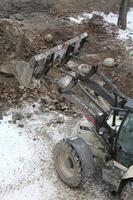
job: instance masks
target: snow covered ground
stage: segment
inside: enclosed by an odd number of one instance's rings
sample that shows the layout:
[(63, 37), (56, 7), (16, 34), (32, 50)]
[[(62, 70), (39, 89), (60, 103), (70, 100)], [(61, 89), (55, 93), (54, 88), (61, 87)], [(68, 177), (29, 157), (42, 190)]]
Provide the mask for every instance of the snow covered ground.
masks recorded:
[[(94, 14), (101, 16), (102, 16), (105, 21), (105, 22), (116, 25), (117, 27), (118, 15), (111, 12), (108, 14), (103, 13), (103, 12), (94, 11), (91, 13), (84, 13), (81, 15), (74, 17), (69, 17), (69, 20), (74, 23), (79, 24), (81, 24), (84, 20), (88, 20), (92, 18)], [(131, 38), (133, 41), (133, 8), (130, 8), (128, 12), (127, 19), (127, 30), (123, 30), (125, 31), (119, 29), (118, 32), (118, 38), (121, 39), (125, 40), (129, 38)]]
[[(59, 140), (70, 135), (73, 125), (74, 127), (75, 122), (72, 118), (55, 112), (48, 112), (47, 109), (42, 112), (38, 103), (33, 105), (25, 105), (24, 109), (16, 110), (10, 110), (4, 118), (4, 119), (0, 121), (0, 200), (56, 200), (60, 199), (69, 200), (79, 200), (84, 199), (99, 200), (99, 196), (101, 200), (111, 199), (107, 195), (107, 189), (104, 193), (105, 186), (101, 184), (95, 183), (91, 183), (87, 186), (86, 191), (76, 190), (72, 190), (62, 183), (58, 177), (55, 171), (53, 162), (53, 158), (52, 154), (54, 146), (57, 142)], [(23, 117), (21, 121), (17, 120), (14, 124), (12, 120), (14, 115), (19, 112)]]

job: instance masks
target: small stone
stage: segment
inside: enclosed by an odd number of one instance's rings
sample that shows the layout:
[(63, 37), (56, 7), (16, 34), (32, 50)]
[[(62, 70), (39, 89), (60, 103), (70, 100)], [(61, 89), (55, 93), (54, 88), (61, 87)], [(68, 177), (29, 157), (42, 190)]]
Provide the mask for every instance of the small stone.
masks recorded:
[(23, 119), (25, 117), (20, 113), (15, 113), (12, 117), (14, 121), (20, 120), (19, 121)]
[(72, 116), (77, 117), (78, 117), (78, 114), (76, 113)]
[(64, 105), (62, 106), (62, 110), (68, 110), (68, 106)]
[(23, 21), (24, 19), (21, 14), (16, 14), (15, 19), (19, 21)]
[(22, 124), (18, 124), (19, 129), (20, 128), (23, 128), (25, 126)]
[(47, 34), (44, 39), (48, 42), (54, 41), (53, 40), (53, 36), (51, 34)]
[(31, 119), (32, 114), (31, 113), (27, 113), (26, 117), (29, 119), (30, 117)]
[(1, 111), (0, 114), (0, 120), (3, 120), (3, 115)]
[(2, 108), (4, 103), (0, 102), (0, 108)]
[(6, 14), (2, 16), (2, 18), (6, 18), (9, 19), (10, 18), (9, 14)]
[(31, 106), (34, 108), (37, 106), (34, 104)]
[(64, 118), (63, 117), (59, 117), (56, 122), (56, 123), (61, 124), (65, 123), (64, 122)]
[(13, 120), (12, 123), (15, 124), (16, 124), (16, 120)]
[(112, 67), (116, 65), (116, 64), (113, 58), (105, 58), (103, 61), (103, 65), (107, 67)]
[(52, 105), (50, 105), (49, 108), (49, 110), (55, 110), (55, 107)]
[(20, 90), (24, 90), (25, 87), (21, 85), (19, 87)]
[(49, 109), (48, 108), (44, 108), (44, 112), (49, 112)]
[(27, 93), (24, 93), (22, 97), (23, 99), (27, 98)]
[(129, 53), (130, 56), (133, 57), (133, 51), (132, 49)]

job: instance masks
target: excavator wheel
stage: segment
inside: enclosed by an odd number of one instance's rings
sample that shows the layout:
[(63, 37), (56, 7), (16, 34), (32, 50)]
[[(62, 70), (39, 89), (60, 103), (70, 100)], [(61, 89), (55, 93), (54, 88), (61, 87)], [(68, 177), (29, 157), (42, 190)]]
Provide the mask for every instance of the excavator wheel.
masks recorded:
[[(89, 150), (88, 149), (86, 145), (81, 139), (76, 139), (78, 140), (64, 140), (58, 143), (55, 148), (54, 153), (54, 157), (55, 167), (58, 174), (62, 181), (67, 185), (72, 188), (77, 188), (81, 186), (85, 181), (86, 180), (85, 177), (87, 177), (89, 173), (88, 172), (86, 169), (87, 168), (88, 170), (88, 167), (86, 167), (88, 160), (88, 158), (83, 158), (84, 160), (81, 159), (81, 154), (87, 155), (86, 154), (86, 153), (90, 154), (90, 152), (85, 152)], [(79, 153), (78, 150), (79, 149), (81, 144), (81, 148), (82, 153)], [(83, 149), (82, 147), (83, 145), (84, 147)], [(90, 166), (89, 162), (88, 165), (89, 166)], [(76, 146), (77, 148), (77, 149), (75, 148)], [(87, 173), (84, 172), (86, 171)], [(83, 155), (82, 157), (84, 157)]]
[(120, 196), (121, 196), (121, 200), (132, 200), (133, 198), (133, 182), (128, 182), (123, 189)]

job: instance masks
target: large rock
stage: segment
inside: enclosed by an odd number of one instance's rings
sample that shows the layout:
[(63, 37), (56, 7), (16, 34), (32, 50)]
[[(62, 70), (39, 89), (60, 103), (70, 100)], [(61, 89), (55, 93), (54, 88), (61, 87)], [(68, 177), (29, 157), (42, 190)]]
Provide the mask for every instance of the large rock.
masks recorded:
[(53, 41), (53, 36), (51, 34), (47, 34), (44, 38), (47, 42), (49, 42)]
[(23, 86), (27, 87), (31, 87), (30, 85), (32, 80), (33, 70), (33, 68), (31, 68), (28, 62), (22, 61), (12, 61), (11, 66), (10, 65), (13, 74), (14, 74), (17, 79)]
[(116, 64), (113, 58), (105, 58), (103, 61), (103, 65), (107, 67), (114, 67)]

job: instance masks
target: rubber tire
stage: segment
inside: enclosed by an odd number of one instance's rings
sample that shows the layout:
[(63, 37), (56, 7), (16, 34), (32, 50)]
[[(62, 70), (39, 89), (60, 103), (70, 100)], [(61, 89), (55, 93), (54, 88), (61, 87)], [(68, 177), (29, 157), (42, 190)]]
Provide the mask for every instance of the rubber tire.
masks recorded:
[(128, 182), (124, 187), (122, 191), (120, 196), (121, 198), (119, 199), (124, 200), (132, 200), (133, 198), (133, 182)]
[[(78, 155), (74, 148), (64, 140), (63, 140), (59, 142), (56, 146), (54, 150), (54, 161), (56, 170), (59, 176), (63, 182), (71, 188), (77, 188), (81, 186), (83, 182), (82, 183), (83, 178), (82, 173), (81, 163)], [(74, 172), (73, 176), (70, 177), (65, 174), (62, 169), (59, 161), (60, 157), (60, 155), (63, 153), (67, 153), (72, 159), (74, 168)]]

